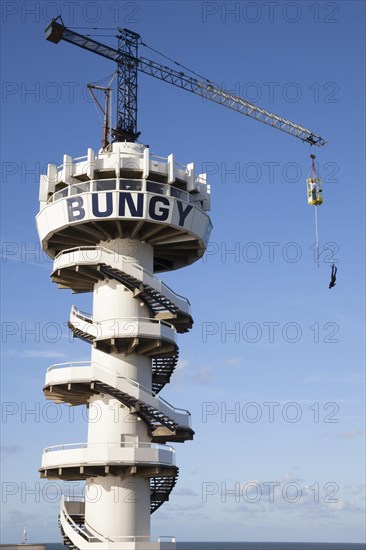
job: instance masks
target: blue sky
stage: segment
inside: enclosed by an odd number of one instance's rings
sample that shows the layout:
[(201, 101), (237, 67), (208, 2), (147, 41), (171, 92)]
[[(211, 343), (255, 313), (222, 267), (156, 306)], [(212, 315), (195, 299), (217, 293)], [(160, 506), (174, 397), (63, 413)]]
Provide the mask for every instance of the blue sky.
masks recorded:
[[(92, 298), (58, 290), (49, 279), (52, 264), (40, 253), (34, 218), (38, 210), (38, 184), (48, 162), (61, 163), (63, 153), (82, 157), (89, 146), (98, 150), (101, 136), (100, 120), (93, 103), (85, 97), (85, 85), (113, 74), (114, 64), (62, 42), (56, 46), (44, 40), (44, 28), (58, 9), (68, 27), (128, 27), (140, 34), (145, 42), (208, 78), (266, 108), (304, 125), (330, 142), (315, 152), (324, 184), (324, 204), (319, 210), (320, 268), (314, 264), (314, 210), (307, 206), (305, 189), (310, 150), (298, 140), (142, 74), (139, 80), (139, 139), (163, 157), (173, 152), (181, 163), (196, 162), (197, 171), (208, 171), (211, 185), (213, 230), (207, 256), (189, 268), (163, 275), (162, 279), (191, 301), (195, 324), (192, 332), (179, 338), (181, 364), (163, 396), (175, 405), (191, 410), (196, 440), (176, 447), (180, 478), (172, 497), (152, 518), (153, 533), (177, 536), (178, 540), (363, 541), (364, 443), (364, 189), (365, 173), (364, 74), (365, 6), (363, 2), (62, 2), (2, 2), (3, 79), (2, 116), (2, 395), (3, 405), (2, 446), (2, 541), (18, 542), (25, 524), (32, 541), (59, 541), (57, 518), (59, 488), (37, 478), (43, 447), (86, 440), (86, 423), (79, 408), (70, 420), (68, 408), (51, 409), (41, 393), (46, 369), (52, 363), (89, 359), (88, 345), (70, 339), (66, 326), (71, 304), (90, 311)], [(332, 259), (339, 268), (336, 288), (328, 290)], [(269, 498), (269, 483), (275, 483), (272, 503)], [(99, 38), (114, 45), (113, 37)]]

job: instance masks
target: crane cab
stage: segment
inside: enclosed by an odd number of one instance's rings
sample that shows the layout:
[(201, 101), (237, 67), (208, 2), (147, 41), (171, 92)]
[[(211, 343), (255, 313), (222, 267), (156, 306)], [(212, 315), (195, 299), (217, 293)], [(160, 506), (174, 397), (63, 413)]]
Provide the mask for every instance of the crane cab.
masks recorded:
[(321, 184), (322, 180), (316, 177), (315, 178), (311, 177), (306, 180), (307, 189), (308, 205), (314, 205), (318, 206), (323, 203), (322, 188)]

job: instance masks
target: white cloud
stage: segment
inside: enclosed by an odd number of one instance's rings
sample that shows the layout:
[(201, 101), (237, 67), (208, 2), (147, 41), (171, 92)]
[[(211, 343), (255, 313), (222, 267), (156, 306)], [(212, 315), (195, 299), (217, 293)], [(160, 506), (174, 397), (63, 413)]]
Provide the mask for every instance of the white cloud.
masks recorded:
[(175, 372), (178, 373), (184, 371), (189, 364), (189, 361), (185, 359), (179, 359), (177, 364)]
[(211, 367), (207, 365), (201, 365), (196, 371), (195, 375), (193, 376), (193, 380), (198, 383), (202, 384), (206, 384), (212, 381), (214, 378)]
[(363, 431), (361, 430), (351, 430), (349, 431), (339, 432), (336, 434), (337, 438), (344, 439), (350, 439), (356, 437), (357, 437), (363, 434)]
[(366, 485), (366, 484), (362, 483), (360, 483), (356, 485), (348, 485), (344, 486), (344, 491), (350, 494), (355, 495), (362, 495), (365, 493)]
[(1, 442), (0, 447), (1, 445), (1, 453), (5, 455), (6, 454), (15, 454), (19, 453), (22, 449), (22, 447), (21, 446), (17, 444), (9, 445), (6, 444)]
[(41, 261), (30, 261), (29, 259), (25, 259), (21, 257), (15, 256), (5, 255), (1, 254), (1, 261), (3, 264), (9, 261), (14, 262), (21, 263), (27, 266), (32, 266), (50, 271), (52, 267), (52, 263), (51, 261), (47, 262), (43, 260)]
[(240, 357), (230, 357), (232, 358), (228, 358), (223, 361), (224, 365), (229, 366), (237, 366), (241, 364), (242, 364), (242, 358)]
[(191, 489), (182, 487), (183, 488), (178, 488), (174, 490), (174, 496), (197, 496), (198, 494)]
[(6, 355), (15, 357), (24, 358), (43, 358), (48, 359), (57, 358), (61, 358), (65, 357), (65, 354), (56, 351), (50, 350), (24, 349), (26, 350), (7, 350)]
[(331, 503), (329, 504), (329, 508), (335, 511), (350, 512), (364, 512), (364, 508), (358, 505), (353, 501), (346, 501), (340, 498), (338, 502)]

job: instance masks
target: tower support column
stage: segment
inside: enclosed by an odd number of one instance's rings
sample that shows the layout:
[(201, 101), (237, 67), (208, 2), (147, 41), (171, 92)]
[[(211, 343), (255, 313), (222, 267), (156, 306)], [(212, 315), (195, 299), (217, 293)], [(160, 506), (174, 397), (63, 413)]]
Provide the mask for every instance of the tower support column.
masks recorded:
[(86, 529), (90, 525), (96, 533), (103, 534), (115, 542), (130, 542), (149, 541), (150, 537), (150, 489), (149, 480), (138, 476), (131, 476), (119, 477), (111, 475), (89, 479), (86, 483), (85, 502), (85, 516), (87, 520)]

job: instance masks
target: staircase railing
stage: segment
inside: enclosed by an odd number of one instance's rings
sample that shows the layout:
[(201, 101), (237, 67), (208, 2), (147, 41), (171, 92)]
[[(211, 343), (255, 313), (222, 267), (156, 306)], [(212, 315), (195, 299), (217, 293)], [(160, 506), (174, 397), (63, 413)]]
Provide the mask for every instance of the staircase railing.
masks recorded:
[[(86, 264), (96, 263), (95, 264), (103, 263), (115, 269), (121, 269), (120, 261), (123, 260), (123, 265), (128, 275), (137, 277), (142, 283), (150, 286), (155, 290), (174, 302), (183, 312), (190, 313), (190, 304), (189, 300), (171, 289), (167, 284), (163, 282), (148, 270), (131, 261), (129, 257), (122, 256), (111, 250), (101, 246), (83, 246), (67, 249), (62, 251), (57, 254), (54, 260), (54, 269), (58, 269), (59, 260), (63, 257), (70, 254), (80, 252), (89, 252), (94, 251), (98, 252), (98, 256), (90, 258), (86, 255), (84, 259)], [(119, 261), (114, 261), (116, 256)]]
[[(60, 521), (65, 534), (69, 538), (73, 544), (77, 545), (78, 544), (84, 546), (83, 541), (91, 543), (99, 548), (104, 548), (97, 543), (104, 543), (109, 548), (113, 548), (113, 543), (122, 544), (120, 543), (157, 542), (175, 543), (175, 537), (165, 536), (154, 537), (146, 536), (119, 536), (107, 537), (101, 534), (93, 528), (87, 523), (82, 527), (75, 523), (68, 511), (68, 503), (75, 503), (73, 502), (85, 503), (85, 497), (68, 497), (63, 495), (61, 500)], [(90, 531), (90, 535), (86, 530)], [(80, 542), (79, 536), (82, 540)]]
[[(191, 415), (188, 410), (176, 407), (163, 398), (152, 391), (143, 385), (129, 378), (122, 376), (117, 373), (116, 375), (116, 386), (110, 386), (122, 392), (122, 388), (118, 386), (118, 381), (123, 381), (140, 391), (144, 392), (148, 396), (158, 401), (156, 408), (159, 412), (159, 405), (162, 404), (167, 408), (172, 416), (179, 414), (186, 416), (188, 425), (191, 428)], [(114, 376), (110, 371), (98, 363), (88, 362), (72, 362), (68, 363), (52, 364), (47, 370), (48, 373), (56, 369), (76, 368), (83, 368), (83, 367), (96, 369), (95, 371), (99, 370), (106, 374), (106, 378), (99, 380), (102, 376), (98, 377), (96, 372), (90, 381), (105, 383), (109, 385), (114, 382), (110, 378)], [(80, 381), (85, 381), (81, 376)], [(74, 384), (79, 379), (75, 379)], [(144, 396), (142, 395), (142, 401)]]

